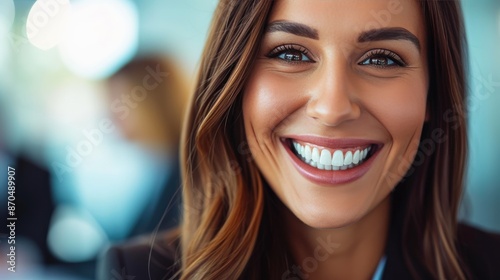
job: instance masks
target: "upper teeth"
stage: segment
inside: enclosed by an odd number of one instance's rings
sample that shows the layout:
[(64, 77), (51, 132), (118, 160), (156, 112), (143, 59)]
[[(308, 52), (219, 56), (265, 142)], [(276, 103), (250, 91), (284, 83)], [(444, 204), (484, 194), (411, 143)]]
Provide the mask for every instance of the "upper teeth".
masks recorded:
[(368, 147), (364, 149), (348, 150), (350, 151), (335, 150), (331, 151), (325, 148), (318, 148), (305, 144), (303, 145), (293, 141), (293, 145), (296, 152), (305, 163), (322, 170), (343, 170), (351, 168), (361, 163), (366, 158), (371, 147)]

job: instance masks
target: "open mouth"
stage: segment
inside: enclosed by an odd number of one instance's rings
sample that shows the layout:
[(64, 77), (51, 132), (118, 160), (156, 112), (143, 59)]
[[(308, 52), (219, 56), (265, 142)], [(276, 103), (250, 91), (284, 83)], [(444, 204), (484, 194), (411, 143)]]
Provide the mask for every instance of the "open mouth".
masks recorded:
[(292, 139), (286, 139), (287, 142), (294, 155), (303, 162), (319, 170), (331, 170), (335, 171), (342, 170), (348, 170), (357, 167), (366, 161), (375, 153), (379, 146), (378, 144), (372, 143), (360, 144), (346, 148), (333, 148), (325, 147)]
[(372, 167), (384, 144), (374, 140), (340, 138), (336, 139), (302, 135), (295, 135), (287, 138), (281, 138), (282, 143), (286, 151), (292, 159), (292, 164), (300, 174), (310, 181), (325, 186), (339, 186), (362, 178)]

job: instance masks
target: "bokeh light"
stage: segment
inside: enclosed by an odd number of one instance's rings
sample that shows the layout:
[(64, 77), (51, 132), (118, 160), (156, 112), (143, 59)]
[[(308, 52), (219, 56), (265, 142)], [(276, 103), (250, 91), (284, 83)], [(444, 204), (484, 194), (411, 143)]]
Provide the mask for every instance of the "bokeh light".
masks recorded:
[(93, 220), (92, 216), (83, 209), (77, 209), (72, 207), (62, 206), (54, 213), (52, 223), (48, 238), (48, 244), (53, 253), (62, 260), (69, 262), (78, 262), (87, 261), (95, 257), (107, 243), (107, 239), (105, 233), (100, 228), (98, 224)]
[(33, 5), (29, 13), (26, 24), (26, 33), (28, 38), (32, 45), (42, 50), (47, 50), (52, 48), (59, 43), (67, 30), (66, 29), (68, 25), (68, 20), (70, 17), (70, 5), (69, 0), (38, 0)]
[[(142, 233), (134, 230), (152, 218), (142, 210), (150, 208), (166, 178), (161, 176), (168, 168), (159, 164), (157, 155), (147, 153), (142, 146), (123, 139), (116, 123), (109, 124), (115, 129), (91, 140), (88, 135), (98, 129), (103, 121), (112, 119), (111, 95), (105, 79), (134, 56), (159, 55), (174, 59), (188, 75), (189, 81), (193, 86), (213, 11), (220, 0), (185, 0), (179, 1), (143, 0), (0, 0), (0, 119), (0, 142), (5, 148), (0, 147), (0, 165), (16, 160), (18, 156), (24, 156), (50, 174), (52, 194), (57, 211), (53, 212), (49, 239), (51, 254), (57, 263), (43, 263), (45, 257), (40, 245), (19, 235), (19, 273), (11, 275), (0, 270), (0, 279), (30, 279), (45, 280), (95, 279), (94, 269), (97, 253), (112, 243), (121, 242)], [(500, 163), (499, 149), (495, 148), (500, 139), (500, 115), (496, 109), (500, 103), (500, 54), (497, 50), (500, 43), (500, 1), (496, 0), (462, 1), (470, 54), (470, 95), (469, 125), (470, 155), (466, 183), (465, 210), (460, 219), (485, 229), (500, 232), (500, 221), (496, 215), (499, 211), (500, 192), (498, 186), (497, 167)], [(76, 150), (82, 159), (73, 165), (67, 163)], [(68, 166), (68, 169), (55, 168), (55, 164)], [(82, 147), (88, 147), (88, 153), (81, 154)], [(12, 153), (7, 158), (3, 152)]]
[(106, 76), (110, 74), (127, 61), (135, 54), (138, 44), (138, 15), (136, 6), (129, 1), (121, 0), (81, 0), (75, 1), (72, 7), (72, 16), (69, 24), (68, 31), (59, 46), (61, 57), (66, 66), (74, 73), (83, 77), (94, 79), (98, 79)]

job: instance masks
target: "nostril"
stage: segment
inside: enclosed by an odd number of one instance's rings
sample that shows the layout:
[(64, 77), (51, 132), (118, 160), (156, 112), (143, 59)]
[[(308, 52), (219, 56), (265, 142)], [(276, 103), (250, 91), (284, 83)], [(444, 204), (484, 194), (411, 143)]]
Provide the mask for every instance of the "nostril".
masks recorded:
[(359, 118), (361, 114), (361, 110), (360, 106), (356, 103), (349, 100), (343, 104), (327, 102), (323, 102), (322, 99), (317, 99), (315, 100), (311, 100), (307, 105), (306, 111), (309, 117), (313, 119), (323, 125), (331, 127), (337, 126), (347, 121), (354, 120)]

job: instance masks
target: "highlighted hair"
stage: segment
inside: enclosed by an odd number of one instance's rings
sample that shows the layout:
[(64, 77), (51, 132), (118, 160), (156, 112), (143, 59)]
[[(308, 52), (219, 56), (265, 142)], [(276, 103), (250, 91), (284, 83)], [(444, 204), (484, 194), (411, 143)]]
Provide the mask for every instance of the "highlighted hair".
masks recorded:
[[(261, 41), (273, 0), (222, 0), (217, 7), (201, 62), (199, 75), (184, 129), (182, 153), (184, 213), (180, 236), (182, 258), (181, 279), (217, 280), (222, 279), (279, 279), (287, 269), (284, 259), (287, 252), (278, 224), (280, 220), (271, 209), (276, 198), (266, 185), (249, 154), (242, 150), (245, 140), (241, 111), (242, 93)], [(466, 279), (467, 273), (456, 249), (457, 213), (462, 193), (466, 156), (465, 92), (466, 88), (464, 27), (459, 4), (454, 1), (426, 0), (420, 2), (428, 38), (429, 80), (428, 108), (431, 118), (424, 126), (422, 139), (428, 139), (436, 129), (442, 129), (447, 137), (446, 141), (436, 144), (436, 150), (418, 166), (414, 163), (414, 172), (401, 183), (393, 194), (401, 203), (393, 211), (404, 211), (403, 246), (408, 266), (416, 278), (423, 278), (414, 267), (416, 261), (434, 279)]]

